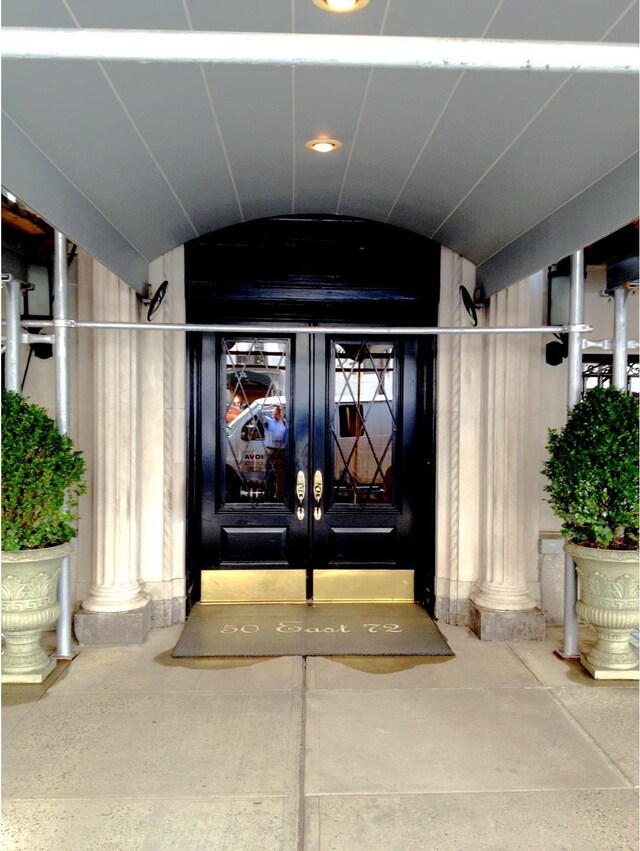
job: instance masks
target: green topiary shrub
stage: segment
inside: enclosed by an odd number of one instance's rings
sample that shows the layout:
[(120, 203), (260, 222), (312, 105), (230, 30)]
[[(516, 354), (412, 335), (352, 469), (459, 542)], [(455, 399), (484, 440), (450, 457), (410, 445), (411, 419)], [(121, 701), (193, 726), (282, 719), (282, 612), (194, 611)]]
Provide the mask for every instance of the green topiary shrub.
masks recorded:
[(556, 515), (563, 521), (562, 533), (576, 544), (607, 549), (636, 549), (638, 544), (639, 486), (639, 415), (638, 398), (617, 388), (593, 388), (570, 412), (565, 426), (558, 430), (550, 429), (547, 447), (549, 456), (541, 471), (549, 479), (545, 490), (549, 495), (548, 502)]
[[(86, 491), (84, 460), (80, 451), (74, 451), (72, 438), (62, 434), (45, 409), (30, 403), (15, 392), (4, 390), (2, 394), (2, 495), (2, 550), (14, 552), (25, 549), (36, 549), (54, 546), (70, 541), (77, 533), (71, 523), (77, 518), (76, 511), (79, 496)], [(65, 494), (68, 498), (65, 506)]]

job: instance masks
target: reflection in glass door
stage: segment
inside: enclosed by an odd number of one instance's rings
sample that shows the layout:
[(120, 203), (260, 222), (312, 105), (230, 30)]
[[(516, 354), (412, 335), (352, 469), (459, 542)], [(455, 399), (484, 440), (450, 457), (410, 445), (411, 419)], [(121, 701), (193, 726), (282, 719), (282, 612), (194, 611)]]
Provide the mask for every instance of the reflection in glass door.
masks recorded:
[(395, 343), (375, 343), (364, 340), (353, 343), (332, 341), (334, 402), (329, 421), (334, 464), (333, 503), (345, 503), (355, 505), (392, 504), (392, 467), (398, 423), (396, 406), (398, 393), (394, 386)]
[(225, 369), (221, 373), (223, 386), (219, 397), (225, 413), (219, 418), (223, 433), (221, 444), (225, 450), (224, 502), (259, 504), (284, 502), (289, 490), (285, 474), (288, 468), (290, 437), (287, 416), (289, 340), (246, 338), (225, 338), (221, 341)]

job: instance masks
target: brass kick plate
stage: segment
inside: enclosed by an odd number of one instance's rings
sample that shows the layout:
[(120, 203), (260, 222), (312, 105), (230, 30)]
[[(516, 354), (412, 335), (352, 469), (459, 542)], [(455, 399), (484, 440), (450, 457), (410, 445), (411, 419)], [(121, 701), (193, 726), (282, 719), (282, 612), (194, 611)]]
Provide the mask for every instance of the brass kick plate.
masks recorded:
[(201, 575), (201, 603), (278, 603), (287, 602), (302, 603), (306, 602), (306, 575), (304, 570), (224, 570), (202, 570)]
[(350, 570), (320, 569), (313, 572), (314, 602), (414, 602), (414, 570)]

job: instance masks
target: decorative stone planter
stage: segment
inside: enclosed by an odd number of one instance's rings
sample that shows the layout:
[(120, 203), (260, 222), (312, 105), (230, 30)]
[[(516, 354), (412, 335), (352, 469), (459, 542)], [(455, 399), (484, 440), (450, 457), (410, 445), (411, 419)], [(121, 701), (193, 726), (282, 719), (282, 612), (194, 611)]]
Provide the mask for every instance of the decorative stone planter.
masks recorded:
[(2, 596), (1, 615), (4, 644), (2, 659), (2, 683), (40, 683), (56, 668), (56, 660), (47, 656), (39, 643), (43, 630), (53, 625), (59, 617), (60, 607), (57, 598), (57, 582), (63, 560), (72, 550), (72, 543), (66, 543), (58, 546), (42, 549), (13, 552), (2, 552), (1, 587)]
[(630, 632), (639, 625), (639, 551), (607, 550), (585, 547), (567, 541), (565, 551), (575, 560), (578, 577), (579, 589), (576, 610), (578, 617), (594, 626), (597, 634), (597, 644), (585, 655), (581, 656), (581, 663), (597, 679), (638, 679), (638, 655), (629, 644)]

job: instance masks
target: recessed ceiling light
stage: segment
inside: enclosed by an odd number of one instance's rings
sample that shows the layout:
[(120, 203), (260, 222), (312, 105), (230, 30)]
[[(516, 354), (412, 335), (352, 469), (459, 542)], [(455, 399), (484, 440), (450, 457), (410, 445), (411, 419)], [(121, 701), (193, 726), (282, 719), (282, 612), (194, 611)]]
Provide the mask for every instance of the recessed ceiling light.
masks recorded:
[(328, 153), (342, 147), (342, 143), (338, 140), (326, 138), (316, 138), (307, 142), (305, 146), (314, 151), (320, 153)]
[(368, 5), (369, 0), (313, 0), (314, 4), (325, 11), (330, 11), (339, 13), (350, 12), (362, 9)]

